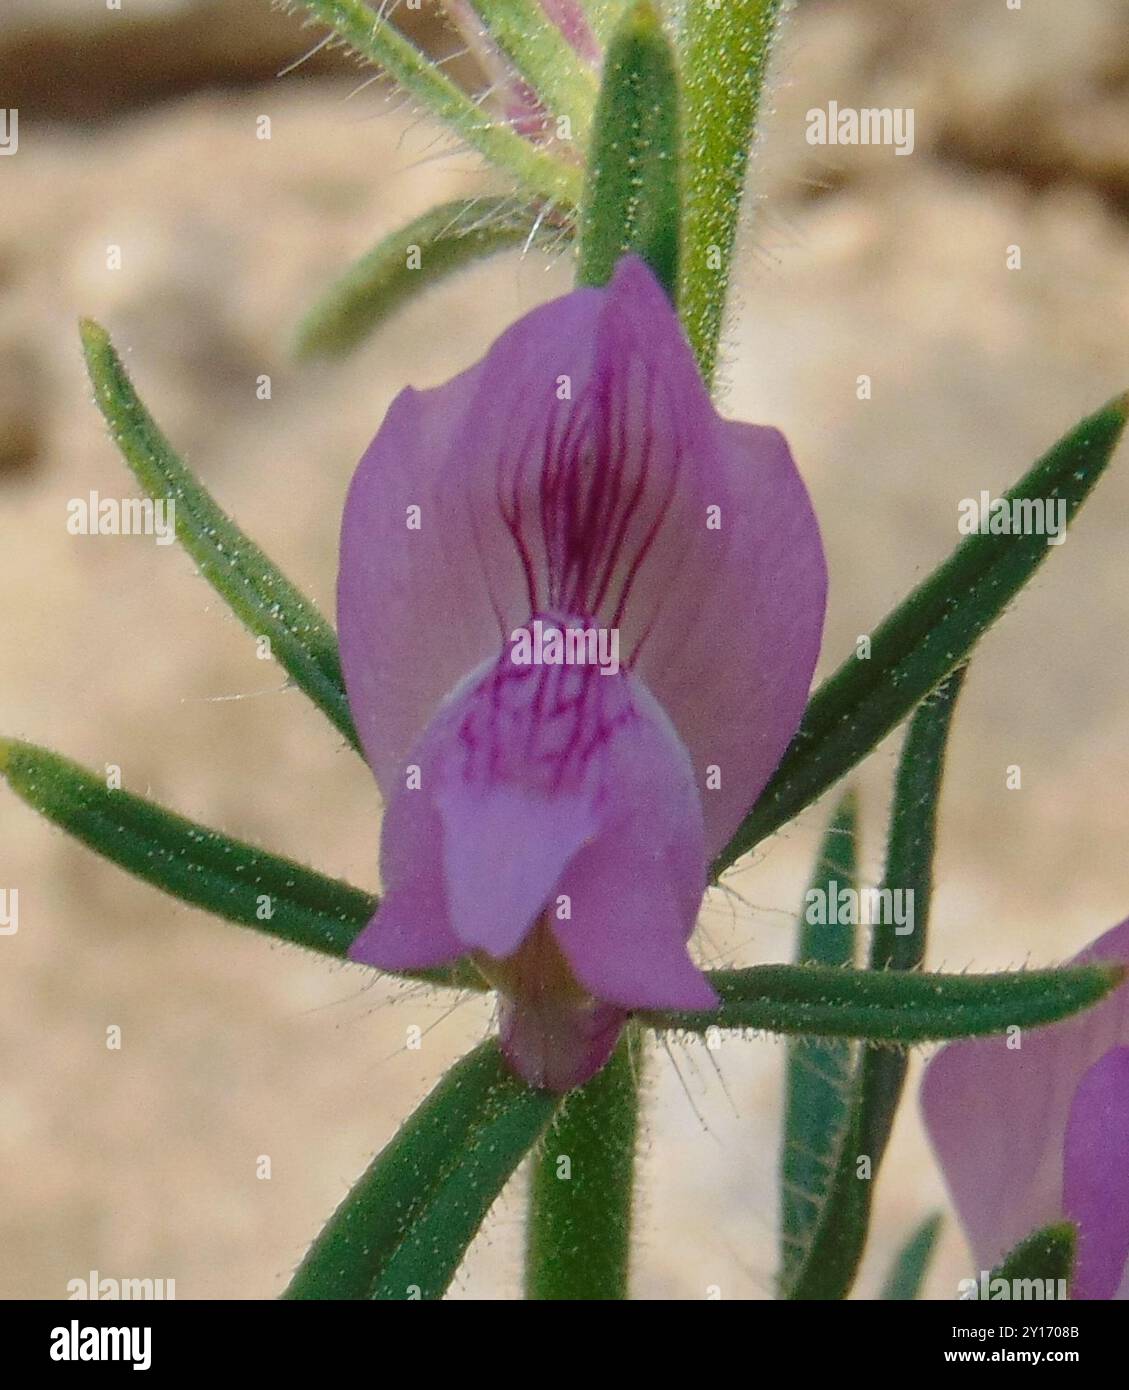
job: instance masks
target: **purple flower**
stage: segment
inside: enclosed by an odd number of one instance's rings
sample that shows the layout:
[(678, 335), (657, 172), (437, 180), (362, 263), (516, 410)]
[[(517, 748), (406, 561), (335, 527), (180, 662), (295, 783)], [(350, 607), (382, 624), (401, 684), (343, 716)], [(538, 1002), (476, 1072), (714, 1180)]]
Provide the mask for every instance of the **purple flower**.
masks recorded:
[(341, 652), (350, 704), (366, 755), (386, 800), (381, 849), (384, 902), (352, 947), (351, 958), (390, 970), (424, 968), (470, 956), (502, 994), (501, 1041), (513, 1067), (532, 1084), (563, 1091), (602, 1067), (632, 1009), (710, 1009), (717, 996), (687, 950), (712, 858), (724, 845), (778, 763), (805, 705), (823, 622), (826, 579), (820, 536), (802, 480), (778, 431), (722, 420), (713, 409), (670, 303), (641, 260), (625, 257), (607, 289), (583, 288), (531, 312), (505, 332), (477, 365), (434, 391), (403, 391), (359, 465), (344, 510), (338, 601)]
[[(1013, 1039), (998, 1038), (949, 1044), (927, 1066), (922, 1088), (922, 1105), (927, 1128), (962, 1222), (981, 1267), (990, 1270), (1014, 1246), (1041, 1227), (1066, 1218), (1078, 1224), (1079, 1245), (1072, 1297), (1084, 1299), (1129, 1299), (1129, 985), (1125, 983), (1094, 1008), (1078, 1016)], [(1076, 957), (1075, 963), (1100, 961), (1129, 963), (1129, 920), (1106, 933)]]

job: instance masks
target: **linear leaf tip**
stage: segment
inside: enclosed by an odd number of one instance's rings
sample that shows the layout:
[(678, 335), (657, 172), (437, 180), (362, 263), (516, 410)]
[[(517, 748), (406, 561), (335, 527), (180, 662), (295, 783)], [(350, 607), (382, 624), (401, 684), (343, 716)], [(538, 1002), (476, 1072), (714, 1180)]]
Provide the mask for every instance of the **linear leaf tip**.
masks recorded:
[(79, 332), (84, 348), (90, 349), (97, 347), (108, 346), (110, 341), (108, 332), (97, 320), (88, 316), (81, 316), (78, 321)]
[(619, 34), (632, 34), (638, 37), (647, 36), (662, 27), (661, 17), (652, 0), (635, 0), (621, 22)]

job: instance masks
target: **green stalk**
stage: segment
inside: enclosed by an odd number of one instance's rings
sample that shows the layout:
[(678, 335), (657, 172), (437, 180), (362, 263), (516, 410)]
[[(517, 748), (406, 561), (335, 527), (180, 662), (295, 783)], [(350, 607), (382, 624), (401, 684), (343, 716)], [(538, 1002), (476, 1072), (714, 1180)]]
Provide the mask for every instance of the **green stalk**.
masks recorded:
[(769, 964), (738, 970), (708, 972), (708, 978), (721, 997), (721, 1007), (713, 1011), (645, 1013), (640, 1018), (650, 1028), (673, 1034), (708, 1034), (714, 1029), (844, 1038), (902, 1045), (1003, 1034), (1009, 1026), (1038, 1027), (1072, 1015), (1097, 1003), (1125, 979), (1125, 966), (1104, 963), (1053, 969), (1011, 971), (980, 975), (858, 970), (830, 966)]
[(900, 1249), (879, 1296), (882, 1300), (895, 1301), (912, 1301), (919, 1297), (941, 1228), (943, 1218), (938, 1214), (932, 1214), (916, 1229)]
[(313, 17), (330, 27), (354, 51), (386, 71), (406, 91), (490, 161), (518, 178), (530, 194), (566, 208), (579, 202), (581, 169), (541, 150), (500, 118), (492, 118), (390, 22), (360, 0), (301, 0)]
[[(830, 1178), (803, 1258), (785, 1269), (781, 1285), (789, 1299), (840, 1299), (848, 1296), (867, 1243), (874, 1188), (901, 1096), (907, 1067), (904, 1051), (866, 1047), (862, 1052), (852, 1084), (846, 1094), (847, 1117), (838, 1154), (831, 1159)], [(911, 722), (900, 758), (889, 828), (884, 888), (910, 893), (909, 931), (899, 934), (892, 919), (874, 927), (869, 964), (876, 979), (916, 978), (909, 973), (922, 963), (926, 947), (938, 805), (949, 729), (967, 668), (960, 667), (918, 708)]]
[(622, 1300), (627, 1294), (638, 1116), (638, 1069), (642, 1049), (633, 1045), (636, 1035), (628, 1029), (606, 1067), (585, 1086), (568, 1097), (546, 1137), (531, 1176), (526, 1262), (526, 1298), (534, 1300)]
[(705, 381), (712, 382), (727, 296), (749, 153), (754, 139), (761, 95), (778, 18), (779, 0), (725, 0), (715, 5), (706, 0), (691, 0), (686, 9), (682, 58), (686, 181), (683, 229), (683, 256), (679, 300), (681, 315)]
[[(178, 815), (123, 789), (109, 789), (104, 778), (46, 749), (22, 741), (0, 738), (0, 777), (34, 810), (119, 867), (169, 894), (225, 919), (278, 940), (341, 959), (377, 908), (376, 897), (352, 885)], [(481, 989), (485, 983), (468, 962), (406, 975), (433, 983)]]

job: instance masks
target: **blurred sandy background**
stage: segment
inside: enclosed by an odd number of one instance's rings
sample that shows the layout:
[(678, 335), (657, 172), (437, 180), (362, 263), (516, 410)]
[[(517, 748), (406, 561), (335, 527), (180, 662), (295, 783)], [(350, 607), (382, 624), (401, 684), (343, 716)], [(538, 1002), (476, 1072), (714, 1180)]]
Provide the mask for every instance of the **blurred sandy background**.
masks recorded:
[[(119, 763), (130, 790), (374, 887), (379, 805), (367, 771), (268, 663), (175, 547), (67, 534), (67, 498), (131, 492), (83, 381), (74, 319), (90, 313), (109, 326), (155, 416), (223, 503), (302, 586), (331, 611), (339, 508), (352, 467), (400, 386), (434, 384), (470, 363), (515, 314), (569, 285), (568, 266), (509, 254), (418, 302), (345, 363), (298, 369), (287, 355), (293, 325), (324, 284), (376, 239), (437, 200), (484, 186), (472, 158), (436, 158), (436, 134), (373, 85), (345, 100), (365, 75), (336, 53), (277, 78), (317, 37), (260, 0), (127, 0), (119, 13), (96, 0), (5, 0), (0, 12), (0, 107), (19, 108), (19, 152), (0, 164), (0, 727), (98, 766)], [(833, 576), (825, 670), (956, 542), (957, 499), (1004, 486), (1077, 418), (1129, 383), (1129, 10), (1118, 0), (949, 0), (804, 0), (788, 25), (760, 153), (728, 352), (726, 410), (787, 431), (822, 515)], [(346, 1188), (450, 1062), (488, 1029), (486, 1006), (402, 991), (203, 916), (122, 875), (41, 822), (0, 787), (0, 886), (20, 889), (20, 932), (0, 939), (0, 1297), (60, 1296), (75, 1276), (174, 1277), (179, 1297), (272, 1297)], [(1129, 912), (1124, 826), (1129, 765), (1126, 533), (1129, 457), (1124, 453), (1081, 521), (976, 658), (952, 741), (929, 964), (983, 968), (1059, 960)], [(772, 1292), (781, 1046), (729, 1043), (717, 1055), (721, 1080), (700, 1049), (653, 1056), (635, 1288), (638, 1296), (760, 1298)], [(826, 804), (784, 833), (703, 915), (706, 950), (724, 963), (785, 958)], [(905, 1107), (879, 1184), (875, 1229), (859, 1293), (873, 1292), (907, 1228), (945, 1201), (912, 1102)], [(915, 108), (916, 152), (808, 148), (803, 113), (828, 102)], [(515, 1296), (519, 1287), (520, 1190), (508, 1191), (456, 1283), (456, 1297)], [(878, 873), (894, 740), (864, 769), (865, 865)], [(927, 1291), (952, 1298), (967, 1255), (951, 1218)], [(422, 1052), (401, 1050), (410, 1024), (428, 1028)], [(858, 374), (873, 376), (873, 400), (856, 400)], [(109, 243), (122, 246), (123, 269), (105, 269)], [(1022, 766), (1022, 791), (1004, 789), (1011, 763)], [(1008, 245), (1021, 246), (1022, 270), (1004, 268)], [(259, 374), (272, 376), (272, 400), (255, 398)], [(104, 1046), (112, 1024), (124, 1030), (121, 1052)], [(272, 119), (271, 141), (254, 138), (260, 114)], [(273, 1177), (256, 1180), (258, 1156), (270, 1155)]]

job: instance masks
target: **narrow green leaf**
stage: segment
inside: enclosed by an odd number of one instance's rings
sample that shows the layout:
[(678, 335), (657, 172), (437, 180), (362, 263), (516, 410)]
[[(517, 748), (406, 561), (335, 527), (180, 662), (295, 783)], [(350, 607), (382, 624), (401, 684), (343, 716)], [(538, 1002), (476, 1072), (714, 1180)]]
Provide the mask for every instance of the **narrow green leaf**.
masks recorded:
[[(862, 1049), (853, 1079), (843, 1096), (846, 1113), (822, 1202), (815, 1215), (808, 1245), (800, 1259), (782, 1273), (787, 1297), (797, 1299), (843, 1299), (849, 1293), (866, 1246), (873, 1193), (904, 1081), (907, 1059), (902, 1051), (872, 1047)], [(965, 673), (962, 667), (919, 707), (908, 732), (897, 776), (883, 891), (891, 893), (875, 925), (869, 967), (876, 972), (911, 969), (920, 964), (924, 954), (928, 922), (937, 803), (952, 712)], [(893, 909), (898, 891), (913, 893), (908, 924), (912, 930), (900, 936)]]
[(888, 914), (875, 925), (870, 955), (871, 969), (915, 970), (925, 957), (933, 884), (933, 866), (939, 798), (946, 757), (948, 737), (956, 704), (967, 673), (967, 666), (960, 666), (921, 703), (911, 720), (898, 764), (890, 822), (883, 888), (912, 895), (911, 931), (901, 930)]
[(638, 1117), (638, 1080), (636, 1069), (641, 1060), (626, 1032), (608, 1065), (584, 1087), (568, 1095), (535, 1160), (531, 1183), (526, 1259), (526, 1297), (536, 1301), (619, 1300), (627, 1297)]
[(572, 137), (583, 150), (591, 122), (597, 91), (596, 77), (554, 23), (550, 23), (539, 0), (472, 0), (473, 5), (493, 41), (502, 49), (539, 97), (552, 119), (567, 118), (572, 128)]
[(909, 1045), (933, 1041), (1000, 1034), (1010, 1026), (1035, 1027), (1069, 1016), (1096, 1003), (1120, 983), (1126, 973), (1122, 966), (1096, 965), (979, 975), (853, 970), (824, 966), (774, 964), (708, 974), (723, 1001), (717, 1012), (644, 1014), (642, 1019), (655, 1030), (703, 1034), (713, 1028), (846, 1038)]
[[(283, 941), (341, 959), (375, 910), (376, 900), (368, 893), (180, 816), (125, 790), (110, 790), (103, 779), (52, 752), (21, 741), (0, 739), (0, 772), (16, 794), (38, 812), (112, 862), (163, 891), (225, 919)], [(471, 988), (484, 986), (467, 967), (455, 967), (453, 971), (437, 970), (410, 977)], [(270, 917), (263, 917), (264, 904), (270, 907)]]
[(438, 284), (459, 269), (502, 250), (568, 235), (538, 217), (537, 212), (515, 205), (511, 198), (496, 197), (454, 201), (437, 206), (381, 241), (335, 282), (304, 318), (298, 330), (296, 346), (298, 355), (306, 358), (339, 354), (351, 349), (415, 295)]
[(925, 1220), (909, 1238), (899, 1252), (880, 1293), (880, 1299), (890, 1301), (913, 1301), (918, 1298), (942, 1225), (942, 1217), (938, 1214), (933, 1214)]
[(136, 393), (105, 330), (89, 319), (80, 324), (84, 353), (97, 404), (118, 447), (137, 480), (152, 498), (175, 504), (175, 533), (201, 572), (253, 634), (270, 638), (272, 653), (294, 682), (316, 703), (354, 747), (359, 747), (343, 685), (336, 635), (314, 605), (295, 588), (252, 541), (233, 523), (176, 455)]
[[(975, 643), (1018, 592), (1050, 551), (1044, 535), (976, 535), (971, 536), (873, 632), (870, 660), (849, 659), (812, 697), (800, 728), (767, 788), (713, 866), (715, 878), (755, 845), (798, 814), (871, 751), (926, 694), (967, 658)], [(1124, 428), (1129, 397), (1116, 398), (1065, 436), (1005, 495), (1011, 502), (1042, 498), (1065, 501), (1067, 521), (1072, 520), (1105, 469)]]
[(386, 18), (368, 7), (363, 0), (300, 0), (314, 18), (330, 27), (357, 54), (384, 69), (401, 87), (495, 165), (509, 171), (532, 194), (554, 204), (563, 211), (579, 202), (581, 179), (579, 165), (565, 162), (523, 137), (501, 117), (492, 118)]
[[(852, 1049), (848, 1041), (798, 1038), (788, 1043), (785, 1089), (786, 1099), (781, 1161), (781, 1265), (784, 1279), (807, 1249), (822, 1206), (848, 1115), (847, 1103), (851, 1082)], [(819, 893), (825, 901), (835, 898), (839, 890), (857, 888), (857, 800), (853, 791), (848, 791), (840, 802), (824, 840), (809, 892)], [(805, 909), (800, 914), (796, 961), (843, 967), (854, 963), (855, 933), (851, 925), (814, 925)]]
[(634, 251), (644, 258), (673, 299), (677, 286), (681, 218), (679, 102), (676, 60), (651, 0), (636, 0), (615, 33), (606, 56), (590, 148), (587, 182), (581, 216), (579, 283), (598, 286), (607, 283), (621, 254)]
[(771, 46), (777, 28), (780, 0), (728, 0), (716, 5), (692, 0), (685, 6), (684, 37), (681, 47), (685, 112), (685, 154), (686, 182), (683, 253), (679, 299), (681, 315), (705, 382), (712, 381), (728, 291), (730, 270), (746, 174)]
[[(1035, 1232), (1017, 1245), (989, 1275), (989, 1292), (991, 1280), (1002, 1279), (1009, 1282), (1034, 1280), (1063, 1282), (1068, 1293), (1073, 1279), (1077, 1245), (1077, 1227), (1069, 1221), (1049, 1225)], [(1024, 1295), (1011, 1290), (1011, 1298), (1018, 1298)]]
[[(862, 1048), (854, 1076), (842, 1092), (845, 1115), (836, 1138), (822, 1201), (814, 1213), (806, 1245), (793, 1265), (784, 1265), (782, 1282), (789, 1298), (841, 1299), (847, 1296), (861, 1262), (868, 1235), (872, 1197), (907, 1070), (905, 1054), (892, 1048)], [(922, 963), (927, 935), (937, 808), (948, 730), (965, 671), (961, 667), (917, 710), (907, 734), (896, 779), (883, 892), (889, 893), (877, 915), (870, 952), (870, 969), (876, 972), (910, 970)], [(913, 895), (899, 901), (910, 904), (907, 923), (897, 924), (897, 892)]]
[(847, 1122), (834, 1157), (819, 1214), (802, 1257), (782, 1271), (781, 1296), (789, 1300), (839, 1300), (845, 1298), (853, 1281), (866, 1237), (872, 1188), (872, 1175), (864, 1164), (860, 1147), (862, 1109), (853, 1094), (848, 1101)]
[(850, 967), (855, 959), (855, 928), (848, 922), (821, 923), (809, 920), (808, 899), (814, 892), (827, 902), (837, 889), (858, 889), (858, 799), (854, 789), (848, 789), (841, 797), (821, 845), (819, 856), (798, 922), (796, 962)]
[(494, 1040), (488, 1040), (456, 1064), (367, 1169), (314, 1242), (283, 1297), (296, 1300), (435, 1299), (441, 1298), (495, 1198), (552, 1116), (560, 1097), (530, 1088), (510, 1072)]
[[(960, 667), (921, 703), (910, 724), (898, 766), (890, 824), (883, 889), (911, 896), (910, 931), (900, 933), (892, 914), (883, 914), (874, 928), (870, 957), (872, 970), (913, 970), (920, 966), (925, 956), (933, 881), (933, 865), (938, 803), (951, 719), (968, 668)], [(867, 1049), (861, 1059), (863, 1120), (861, 1140), (863, 1151), (870, 1155), (875, 1175), (884, 1154), (903, 1089), (908, 1062), (905, 1053), (890, 1049)]]

